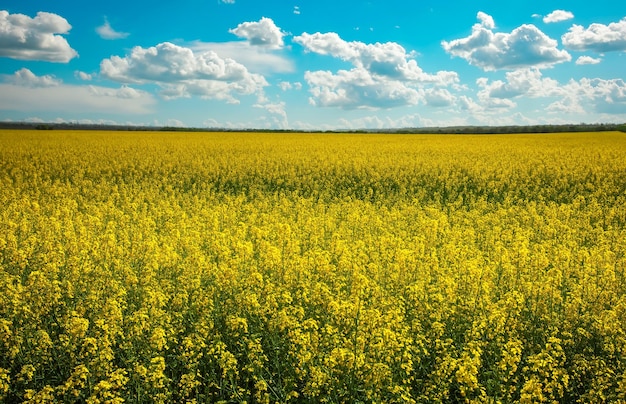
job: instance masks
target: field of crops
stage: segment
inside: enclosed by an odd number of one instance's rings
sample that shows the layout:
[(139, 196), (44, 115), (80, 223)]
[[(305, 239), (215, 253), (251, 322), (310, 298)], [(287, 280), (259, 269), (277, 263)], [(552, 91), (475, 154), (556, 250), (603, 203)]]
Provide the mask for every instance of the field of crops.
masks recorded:
[(151, 402), (382, 402), (598, 403), (626, 400), (626, 134), (617, 132), (531, 135), (384, 135), (120, 132), (0, 131), (0, 402), (146, 403)]

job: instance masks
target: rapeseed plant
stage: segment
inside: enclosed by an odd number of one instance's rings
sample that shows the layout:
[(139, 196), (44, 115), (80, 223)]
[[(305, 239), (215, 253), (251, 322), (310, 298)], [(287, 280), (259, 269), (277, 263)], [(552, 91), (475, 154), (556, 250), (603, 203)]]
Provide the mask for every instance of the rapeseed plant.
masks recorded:
[(612, 402), (626, 399), (626, 137), (620, 133), (469, 136), (313, 134), (58, 132), (0, 131), (0, 316), (0, 402), (82, 402), (86, 403), (201, 402)]

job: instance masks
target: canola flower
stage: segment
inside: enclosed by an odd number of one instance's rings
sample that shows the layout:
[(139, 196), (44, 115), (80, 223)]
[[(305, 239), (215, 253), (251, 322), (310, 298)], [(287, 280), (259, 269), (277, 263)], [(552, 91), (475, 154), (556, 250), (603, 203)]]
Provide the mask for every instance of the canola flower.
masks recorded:
[(620, 133), (473, 136), (116, 132), (0, 131), (0, 402), (156, 403), (249, 402), (558, 403), (626, 401), (626, 134)]

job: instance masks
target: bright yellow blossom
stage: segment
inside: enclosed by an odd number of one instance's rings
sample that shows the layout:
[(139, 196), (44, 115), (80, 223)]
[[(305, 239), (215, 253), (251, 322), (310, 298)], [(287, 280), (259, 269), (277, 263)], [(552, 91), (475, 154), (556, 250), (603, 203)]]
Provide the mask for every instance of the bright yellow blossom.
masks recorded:
[(28, 131), (0, 131), (0, 402), (76, 402), (99, 403), (168, 402), (468, 402), (620, 402), (626, 398), (626, 135), (618, 132), (472, 136), (439, 135)]

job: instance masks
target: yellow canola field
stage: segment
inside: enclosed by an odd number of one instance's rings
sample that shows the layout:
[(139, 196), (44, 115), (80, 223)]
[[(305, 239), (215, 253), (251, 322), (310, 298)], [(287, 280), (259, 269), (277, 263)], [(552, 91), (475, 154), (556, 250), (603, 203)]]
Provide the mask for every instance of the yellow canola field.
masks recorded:
[(293, 134), (37, 131), (0, 131), (0, 402), (148, 403), (153, 402), (383, 402), (596, 403), (626, 400), (626, 133), (602, 133), (507, 135), (461, 135)]

